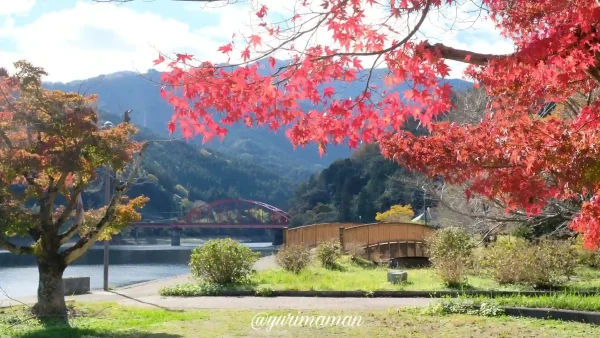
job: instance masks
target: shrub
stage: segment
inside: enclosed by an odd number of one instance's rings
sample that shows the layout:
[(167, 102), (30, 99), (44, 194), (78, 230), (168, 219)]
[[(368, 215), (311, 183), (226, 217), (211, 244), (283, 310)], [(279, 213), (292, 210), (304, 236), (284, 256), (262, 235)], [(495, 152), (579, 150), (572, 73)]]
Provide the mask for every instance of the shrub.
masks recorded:
[(189, 265), (193, 276), (202, 279), (207, 282), (222, 285), (237, 283), (244, 281), (252, 271), (253, 265), (259, 258), (261, 254), (252, 252), (250, 248), (231, 239), (220, 239), (218, 240), (212, 240), (201, 246), (194, 249), (192, 253)]
[(222, 286), (204, 282), (194, 283), (179, 284), (172, 286), (161, 286), (158, 291), (160, 296), (194, 297), (205, 296), (212, 296), (220, 294), (222, 290)]
[(274, 289), (269, 285), (259, 285), (255, 290), (255, 292), (256, 296), (263, 297), (269, 297), (273, 296), (274, 292)]
[(351, 242), (351, 243), (346, 244), (344, 249), (346, 253), (352, 257), (353, 258), (363, 258), (363, 259), (367, 257), (365, 248), (361, 245), (360, 244), (355, 242)]
[(490, 317), (501, 316), (504, 312), (503, 308), (494, 301), (491, 300), (487, 301), (478, 301), (466, 298), (460, 298), (452, 299), (444, 298), (439, 301), (430, 303), (430, 304), (421, 310), (421, 314), (432, 315), (459, 314), (476, 315)]
[(337, 261), (341, 256), (341, 245), (339, 241), (335, 240), (323, 242), (317, 246), (316, 253), (317, 257), (323, 266), (328, 269), (333, 269), (337, 267)]
[(494, 280), (501, 284), (519, 283), (525, 280), (529, 263), (533, 257), (529, 257), (527, 249), (530, 243), (522, 238), (515, 238), (512, 240), (501, 238), (499, 240), (484, 250), (482, 256), (481, 265), (488, 270)]
[(474, 244), (470, 235), (462, 229), (455, 227), (449, 227), (436, 231), (427, 241), (427, 246), (432, 264), (436, 271), (445, 283), (449, 286), (457, 286), (463, 283), (466, 275), (472, 267), (472, 257)]
[(579, 261), (578, 252), (573, 244), (572, 240), (560, 240), (542, 239), (535, 247), (535, 251), (538, 255), (537, 266), (541, 270), (539, 274), (542, 278), (535, 282), (537, 286), (551, 286), (557, 284), (561, 284), (565, 275), (568, 279), (575, 274), (575, 269)]
[(578, 236), (576, 240), (574, 241), (573, 245), (577, 253), (579, 259), (579, 263), (594, 268), (600, 268), (600, 249), (592, 250), (586, 249), (583, 244), (583, 236)]
[(572, 276), (579, 259), (577, 252), (570, 241), (560, 241), (548, 239), (541, 239), (538, 244), (533, 244), (521, 238), (517, 238), (510, 242), (505, 240), (499, 241), (484, 251), (482, 265), (489, 270), (493, 278), (500, 284), (515, 283), (526, 283), (538, 288), (542, 288), (559, 285), (564, 281), (564, 277)]
[(284, 270), (289, 271), (294, 273), (298, 273), (310, 264), (312, 257), (309, 249), (305, 247), (298, 245), (293, 245), (288, 247), (281, 249), (276, 256), (276, 260), (277, 264), (281, 266)]

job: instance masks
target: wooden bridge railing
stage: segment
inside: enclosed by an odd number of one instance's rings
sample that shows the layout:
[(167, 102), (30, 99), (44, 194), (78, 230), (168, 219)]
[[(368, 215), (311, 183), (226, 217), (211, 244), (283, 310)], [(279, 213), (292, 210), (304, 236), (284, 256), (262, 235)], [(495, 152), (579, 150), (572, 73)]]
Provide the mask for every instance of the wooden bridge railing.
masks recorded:
[(345, 249), (351, 245), (357, 245), (365, 247), (380, 243), (397, 242), (421, 242), (436, 230), (434, 228), (424, 225), (412, 223), (373, 223), (369, 224), (347, 223), (324, 223), (288, 229), (284, 231), (284, 240), (286, 246), (295, 245), (299, 245), (311, 247), (316, 245), (321, 242), (337, 239), (341, 241)]
[(340, 228), (352, 227), (358, 225), (358, 223), (324, 223), (320, 224), (308, 225), (284, 230), (284, 242), (286, 246), (297, 245), (305, 246), (309, 247), (316, 246), (318, 243), (331, 240), (339, 239), (340, 233)]
[(373, 223), (371, 224), (363, 224), (345, 228), (341, 237), (345, 248), (352, 243), (353, 245), (368, 246), (373, 244), (398, 241), (415, 242), (422, 242), (431, 234), (435, 231), (432, 227), (424, 225), (412, 223)]

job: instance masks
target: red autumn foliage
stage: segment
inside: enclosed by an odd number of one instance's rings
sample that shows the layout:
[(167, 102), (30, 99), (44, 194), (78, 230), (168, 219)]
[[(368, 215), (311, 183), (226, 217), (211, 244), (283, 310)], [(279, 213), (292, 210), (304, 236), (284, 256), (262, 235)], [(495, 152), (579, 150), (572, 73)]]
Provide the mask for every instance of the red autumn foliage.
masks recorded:
[[(532, 216), (538, 214), (550, 199), (569, 201), (578, 206), (571, 223), (572, 228), (585, 234), (587, 246), (593, 248), (600, 244), (600, 204), (597, 197), (600, 193), (597, 126), (600, 121), (599, 103), (596, 98), (600, 77), (600, 5), (596, 0), (480, 0), (496, 28), (516, 45), (516, 52), (509, 55), (491, 55), (476, 51), (465, 51), (419, 39), (416, 33), (431, 12), (456, 5), (454, 0), (403, 0), (399, 1), (339, 0), (319, 0), (319, 12), (310, 9), (311, 1), (299, 1), (290, 21), (312, 23), (291, 33), (276, 23), (269, 23), (266, 7), (262, 7), (256, 14), (262, 21), (241, 53), (244, 63), (230, 69), (206, 61), (193, 69), (180, 64), (190, 59), (178, 56), (162, 79), (177, 91), (163, 91), (164, 98), (174, 106), (174, 116), (169, 128), (172, 132), (177, 124), (185, 137), (200, 135), (206, 140), (226, 134), (225, 126), (241, 120), (251, 125), (269, 125), (273, 130), (285, 125), (288, 136), (295, 146), (315, 141), (323, 152), (328, 144), (346, 143), (354, 148), (362, 142), (380, 141), (384, 156), (429, 175), (442, 175), (451, 183), (471, 182), (470, 191), (504, 202), (510, 210), (523, 210)], [(451, 87), (437, 80), (448, 76), (447, 59), (471, 64), (466, 73), (482, 85), (493, 101), (489, 108), (490, 114), (481, 124), (470, 126), (434, 121), (451, 108)], [(340, 100), (331, 89), (331, 82), (354, 82), (363, 66), (360, 57), (377, 57), (369, 69), (381, 62), (387, 67), (386, 88), (374, 88), (368, 80), (362, 95)], [(550, 101), (564, 103), (573, 111), (572, 118), (539, 118), (535, 116), (543, 104)], [(295, 48), (299, 38), (325, 26), (335, 45), (312, 44), (301, 50)], [(292, 51), (292, 61), (279, 67), (271, 60), (272, 73), (265, 73), (255, 61), (270, 58), (276, 50)], [(408, 117), (414, 117), (431, 130), (431, 136), (417, 137), (401, 130)], [(390, 38), (395, 28), (387, 24), (388, 19), (400, 19), (409, 16), (414, 19), (408, 32), (402, 38)], [(365, 9), (384, 5), (390, 17), (374, 24), (366, 20)], [(265, 52), (254, 48), (271, 36), (280, 37), (281, 44)], [(411, 89), (400, 94), (391, 90), (404, 80), (412, 84)], [(588, 101), (575, 108), (570, 99), (577, 94), (587, 95)], [(317, 108), (307, 111), (300, 108), (299, 101), (309, 101)], [(229, 54), (233, 45), (228, 44), (218, 50)]]

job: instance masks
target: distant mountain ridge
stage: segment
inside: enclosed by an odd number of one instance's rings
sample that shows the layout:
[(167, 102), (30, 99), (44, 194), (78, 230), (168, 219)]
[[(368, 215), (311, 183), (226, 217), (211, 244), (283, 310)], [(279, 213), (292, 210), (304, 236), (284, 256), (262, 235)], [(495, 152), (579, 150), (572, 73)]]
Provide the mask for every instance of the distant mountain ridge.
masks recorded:
[[(65, 83), (45, 83), (45, 88), (99, 95), (99, 109), (116, 114), (128, 109), (133, 109), (132, 119), (135, 124), (141, 126), (158, 135), (166, 137), (168, 133), (166, 125), (172, 116), (173, 108), (160, 97), (160, 71), (150, 70), (144, 74), (126, 71)], [(282, 129), (276, 133), (264, 128), (248, 128), (240, 123), (226, 128), (230, 131), (221, 144), (218, 139), (204, 146), (251, 161), (257, 161), (266, 167), (283, 174), (290, 168), (301, 167), (313, 172), (323, 169), (336, 160), (349, 157), (351, 152), (347, 145), (329, 146), (327, 152), (322, 158), (318, 153), (316, 144), (294, 150)], [(357, 97), (364, 90), (365, 82), (359, 73), (359, 80), (350, 84), (334, 83), (337, 98)], [(383, 86), (383, 79), (386, 69), (374, 69), (371, 82), (375, 86)], [(447, 82), (455, 88), (465, 89), (473, 85), (469, 82), (457, 79), (448, 79), (440, 82)], [(401, 92), (409, 88), (407, 83), (398, 86), (395, 90)], [(201, 139), (191, 139), (190, 143), (201, 144)], [(300, 103), (303, 108), (312, 109), (306, 103)], [(277, 61), (276, 67), (285, 64), (285, 61)], [(265, 60), (264, 68), (267, 73), (269, 68)]]

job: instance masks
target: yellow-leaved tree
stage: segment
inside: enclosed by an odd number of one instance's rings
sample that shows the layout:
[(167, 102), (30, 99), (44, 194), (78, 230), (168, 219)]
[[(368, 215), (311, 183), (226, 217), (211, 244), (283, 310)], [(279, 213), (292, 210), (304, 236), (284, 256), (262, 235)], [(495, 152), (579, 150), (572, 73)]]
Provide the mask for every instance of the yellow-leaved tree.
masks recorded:
[(414, 215), (411, 205), (394, 205), (388, 210), (382, 213), (377, 212), (375, 219), (379, 222), (409, 222), (413, 219)]

